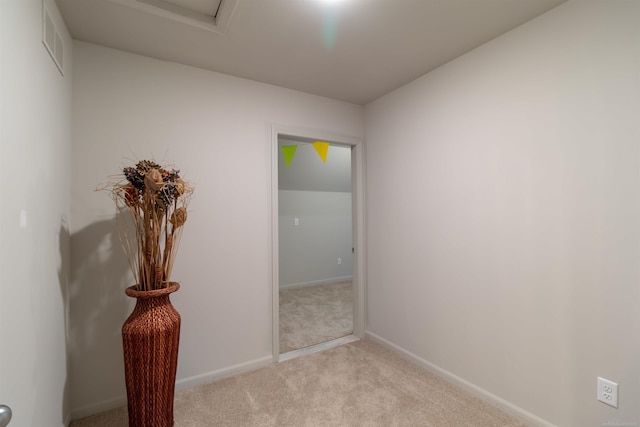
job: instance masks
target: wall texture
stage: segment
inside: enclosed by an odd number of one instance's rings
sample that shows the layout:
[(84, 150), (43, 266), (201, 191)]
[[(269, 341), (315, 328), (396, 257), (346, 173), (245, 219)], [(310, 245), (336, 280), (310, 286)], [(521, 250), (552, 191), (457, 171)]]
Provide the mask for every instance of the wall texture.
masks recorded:
[[(53, 1), (29, 0), (3, 0), (0, 4), (0, 165), (2, 192), (0, 199), (0, 375), (0, 404), (9, 405), (13, 411), (12, 426), (63, 426), (68, 419), (68, 379), (66, 341), (69, 258), (69, 240), (71, 141), (71, 81), (72, 43)], [(42, 4), (47, 7), (64, 44), (65, 76), (61, 75), (42, 43)]]
[[(367, 147), (368, 331), (431, 365), (478, 387), (545, 421), (561, 426), (601, 425), (610, 420), (639, 424), (640, 376), (640, 309), (640, 120), (640, 3), (632, 1), (571, 1), (366, 106)], [(596, 376), (620, 383), (620, 402), (617, 410), (596, 401)]]
[(124, 166), (145, 158), (171, 162), (197, 186), (172, 277), (182, 283), (182, 289), (171, 299), (183, 318), (178, 371), (178, 387), (194, 384), (240, 367), (272, 362), (272, 294), (271, 281), (271, 130), (273, 124), (358, 136), (363, 134), (363, 107), (258, 83), (78, 42), (74, 44), (73, 165), (71, 240), (72, 257), (71, 308), (72, 408), (76, 417), (125, 403), (119, 328), (134, 304), (122, 293), (132, 280), (114, 232), (114, 206), (107, 194), (93, 190)]

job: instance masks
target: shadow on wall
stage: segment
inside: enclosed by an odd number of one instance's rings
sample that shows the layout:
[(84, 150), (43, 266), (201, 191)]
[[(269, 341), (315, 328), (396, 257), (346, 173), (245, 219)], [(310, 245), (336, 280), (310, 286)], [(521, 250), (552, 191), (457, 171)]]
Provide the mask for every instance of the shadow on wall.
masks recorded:
[(69, 308), (68, 331), (68, 362), (70, 367), (71, 397), (73, 409), (82, 412), (91, 412), (93, 406), (98, 405), (102, 408), (119, 405), (126, 394), (125, 386), (121, 334), (122, 325), (130, 313), (135, 302), (124, 294), (125, 287), (132, 285), (133, 280), (126, 257), (122, 250), (114, 218), (93, 223), (70, 236), (70, 256), (72, 261), (70, 271), (68, 299)]
[(70, 418), (69, 386), (69, 376), (70, 372), (69, 355), (69, 305), (68, 296), (69, 282), (70, 260), (70, 236), (67, 218), (64, 215), (61, 219), (58, 236), (60, 261), (58, 271), (58, 277), (61, 295), (64, 306), (64, 325), (65, 339), (66, 377), (62, 392), (62, 419), (59, 424), (63, 424)]

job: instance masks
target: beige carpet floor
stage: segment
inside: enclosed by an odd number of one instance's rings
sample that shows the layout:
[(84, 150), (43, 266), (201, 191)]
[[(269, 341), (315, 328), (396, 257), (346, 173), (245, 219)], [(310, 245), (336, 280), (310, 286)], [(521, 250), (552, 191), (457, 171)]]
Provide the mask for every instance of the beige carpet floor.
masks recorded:
[(280, 313), (279, 324), (279, 331), (280, 353), (300, 349), (335, 339), (351, 334), (353, 329), (353, 300), (352, 281), (338, 283), (315, 285), (281, 290), (279, 300)]
[[(488, 404), (401, 358), (394, 353), (368, 340), (362, 340), (273, 365), (261, 369), (176, 393), (175, 410), (175, 427), (221, 426), (226, 427), (262, 427), (275, 426), (298, 427), (326, 426), (409, 427), (522, 427), (526, 425)], [(71, 423), (71, 427), (126, 427), (126, 408), (120, 408)]]

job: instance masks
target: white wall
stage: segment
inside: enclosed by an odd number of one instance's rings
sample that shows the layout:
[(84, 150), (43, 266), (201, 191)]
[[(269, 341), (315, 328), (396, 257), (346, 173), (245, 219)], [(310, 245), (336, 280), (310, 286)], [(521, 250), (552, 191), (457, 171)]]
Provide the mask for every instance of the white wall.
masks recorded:
[(74, 43), (74, 99), (72, 213), (72, 299), (71, 304), (72, 410), (76, 417), (124, 403), (124, 383), (119, 329), (134, 304), (123, 293), (132, 280), (114, 233), (114, 206), (106, 194), (92, 191), (123, 166), (148, 157), (173, 162), (197, 186), (173, 275), (183, 288), (171, 298), (183, 319), (178, 367), (178, 387), (187, 386), (238, 368), (272, 362), (271, 310), (272, 303), (270, 243), (271, 183), (271, 126), (275, 124), (359, 136), (363, 133), (363, 107), (254, 82), (78, 42)]
[[(342, 192), (302, 191), (279, 190), (279, 275), (281, 288), (301, 285), (338, 282), (351, 279), (353, 274), (352, 235), (352, 193)], [(295, 219), (299, 221), (295, 226)], [(340, 257), (341, 264), (337, 264)]]
[(71, 41), (53, 1), (44, 1), (64, 42), (65, 76), (61, 75), (42, 44), (42, 0), (1, 0), (0, 5), (0, 171), (2, 187), (0, 202), (0, 364), (0, 404), (9, 405), (13, 411), (11, 426), (62, 426), (69, 419), (65, 320), (69, 264), (69, 237), (67, 223), (70, 211), (71, 117)]
[[(559, 427), (596, 425), (609, 420), (640, 424), (640, 338), (640, 174), (640, 1), (609, 1), (569, 2), (366, 106), (368, 243), (368, 331), (425, 361)], [(618, 411), (596, 401), (596, 376), (619, 382), (620, 398)]]

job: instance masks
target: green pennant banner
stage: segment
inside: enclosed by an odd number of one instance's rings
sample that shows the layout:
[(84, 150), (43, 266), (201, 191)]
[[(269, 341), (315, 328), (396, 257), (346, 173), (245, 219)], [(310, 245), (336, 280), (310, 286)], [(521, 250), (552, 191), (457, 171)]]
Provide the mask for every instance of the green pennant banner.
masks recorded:
[(297, 149), (297, 145), (293, 145), (289, 146), (282, 146), (282, 151), (285, 161), (286, 167), (290, 167), (292, 161), (294, 156)]

